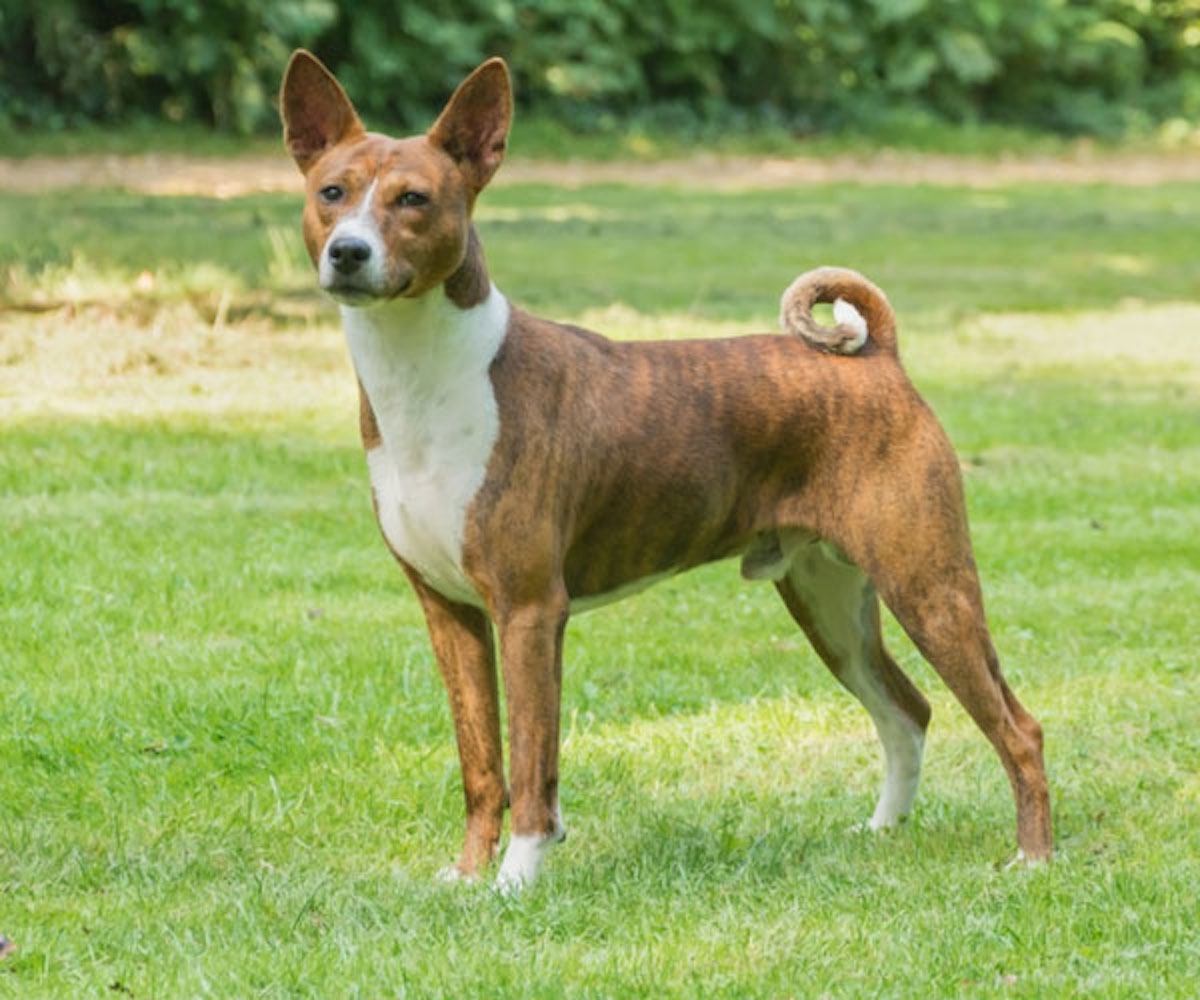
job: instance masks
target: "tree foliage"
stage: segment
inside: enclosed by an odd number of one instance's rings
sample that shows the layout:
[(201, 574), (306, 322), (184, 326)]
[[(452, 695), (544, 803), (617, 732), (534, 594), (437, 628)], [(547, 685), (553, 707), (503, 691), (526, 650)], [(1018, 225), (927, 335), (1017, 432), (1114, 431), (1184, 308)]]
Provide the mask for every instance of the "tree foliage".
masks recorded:
[(423, 125), (465, 71), (490, 54), (504, 55), (513, 69), (520, 102), (580, 129), (638, 115), (682, 125), (740, 114), (806, 131), (867, 124), (887, 114), (917, 112), (952, 121), (1014, 122), (1066, 132), (1115, 133), (1175, 116), (1200, 117), (1200, 0), (535, 0), (439, 0), (438, 5), (371, 0), (10, 0), (0, 8), (0, 120), (47, 127), (148, 117), (205, 122), (244, 133), (272, 122), (275, 90), (289, 50), (300, 45), (314, 49), (339, 74), (366, 114), (380, 122)]

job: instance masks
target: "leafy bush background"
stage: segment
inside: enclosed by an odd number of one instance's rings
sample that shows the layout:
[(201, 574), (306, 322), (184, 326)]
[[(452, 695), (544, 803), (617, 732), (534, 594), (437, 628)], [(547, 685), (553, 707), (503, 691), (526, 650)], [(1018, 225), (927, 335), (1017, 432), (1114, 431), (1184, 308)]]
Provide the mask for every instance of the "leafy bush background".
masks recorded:
[(85, 121), (126, 121), (148, 118), (207, 123), (238, 133), (274, 126), (274, 95), (288, 52), (298, 44), (312, 48), (332, 66), (373, 121), (423, 126), (464, 72), (491, 53), (504, 55), (514, 71), (520, 103), (577, 129), (600, 130), (635, 117), (685, 130), (703, 121), (771, 123), (802, 132), (866, 126), (894, 115), (917, 114), (945, 120), (1015, 123), (1064, 132), (1117, 134), (1176, 117), (1200, 117), (1200, 0), (570, 0), (440, 0), (437, 4), (373, 0), (6, 0), (0, 7), (0, 122), (62, 129)]

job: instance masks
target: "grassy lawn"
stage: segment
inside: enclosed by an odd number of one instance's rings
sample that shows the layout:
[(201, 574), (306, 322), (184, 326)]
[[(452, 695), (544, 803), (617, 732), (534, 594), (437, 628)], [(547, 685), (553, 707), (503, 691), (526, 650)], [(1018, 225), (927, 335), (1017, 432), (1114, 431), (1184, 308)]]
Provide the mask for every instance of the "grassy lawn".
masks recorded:
[(512, 187), (485, 194), (479, 216), (495, 279), (518, 303), (627, 337), (713, 335), (773, 328), (777, 296), (796, 272), (824, 262), (855, 265), (887, 289), (900, 316), (902, 353), (961, 450), (992, 627), (1010, 682), (1045, 726), (1060, 855), (1050, 867), (1005, 870), (1015, 848), (1011, 795), (995, 754), (893, 624), (892, 647), (934, 704), (925, 775), (913, 820), (889, 836), (851, 832), (871, 811), (882, 765), (868, 717), (822, 668), (766, 584), (741, 584), (733, 564), (717, 564), (570, 623), (565, 676), (563, 783), (569, 837), (534, 890), (517, 900), (433, 881), (459, 845), (462, 804), (449, 717), (416, 604), (377, 536), (357, 440), (354, 390), (332, 308), (316, 297), (297, 233), (299, 197), (159, 198), (115, 192), (0, 194), (0, 928), (19, 947), (0, 963), (0, 996), (28, 998), (353, 997), (1193, 997), (1200, 994), (1200, 701), (1196, 618), (1200, 587), (1200, 185), (959, 188), (839, 185), (783, 191)]

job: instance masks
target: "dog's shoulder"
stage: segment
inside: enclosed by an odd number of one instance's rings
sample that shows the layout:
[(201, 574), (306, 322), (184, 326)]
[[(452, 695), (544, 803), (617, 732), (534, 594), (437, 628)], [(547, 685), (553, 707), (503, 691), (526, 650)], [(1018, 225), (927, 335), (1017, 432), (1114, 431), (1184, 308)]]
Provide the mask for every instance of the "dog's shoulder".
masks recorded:
[(511, 311), (505, 338), (493, 365), (493, 373), (507, 369), (519, 369), (529, 371), (547, 371), (558, 369), (586, 370), (593, 363), (610, 361), (623, 352), (624, 344), (574, 324), (564, 323), (540, 317), (514, 306)]

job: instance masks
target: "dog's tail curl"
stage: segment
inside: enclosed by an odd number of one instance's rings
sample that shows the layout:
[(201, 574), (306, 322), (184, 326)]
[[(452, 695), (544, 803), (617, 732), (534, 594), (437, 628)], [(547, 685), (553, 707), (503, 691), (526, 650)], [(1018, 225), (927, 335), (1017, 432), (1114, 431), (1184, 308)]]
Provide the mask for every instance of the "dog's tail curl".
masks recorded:
[[(857, 354), (870, 341), (880, 349), (894, 356), (898, 355), (894, 313), (884, 293), (876, 285), (854, 270), (835, 267), (822, 267), (800, 274), (785, 291), (781, 299), (780, 320), (783, 331), (800, 336), (820, 349), (839, 354)], [(811, 314), (816, 303), (833, 303), (834, 327), (822, 326)]]

